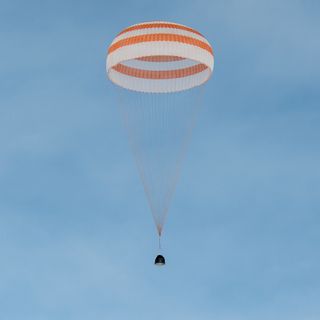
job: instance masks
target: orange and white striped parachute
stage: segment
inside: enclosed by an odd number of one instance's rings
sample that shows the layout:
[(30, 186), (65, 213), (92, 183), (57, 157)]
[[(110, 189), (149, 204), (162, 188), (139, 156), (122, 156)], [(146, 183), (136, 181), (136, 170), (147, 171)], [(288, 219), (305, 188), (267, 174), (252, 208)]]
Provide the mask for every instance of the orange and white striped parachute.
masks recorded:
[(118, 85), (124, 88), (142, 92), (163, 93), (180, 91), (193, 88), (202, 84), (208, 80), (213, 70), (214, 60), (213, 51), (209, 43), (200, 33), (193, 29), (179, 24), (166, 22), (159, 22), (155, 21), (134, 25), (125, 29), (114, 39), (109, 48), (107, 59), (107, 70), (109, 79)]
[(213, 71), (214, 61), (213, 51), (211, 46), (204, 36), (197, 31), (181, 24), (159, 21), (135, 24), (125, 29), (116, 36), (109, 47), (106, 66), (109, 79), (118, 86), (121, 93), (121, 108), (129, 135), (130, 141), (147, 197), (155, 222), (160, 237), (179, 174), (181, 162), (194, 124), (199, 104), (199, 89), (210, 77)]

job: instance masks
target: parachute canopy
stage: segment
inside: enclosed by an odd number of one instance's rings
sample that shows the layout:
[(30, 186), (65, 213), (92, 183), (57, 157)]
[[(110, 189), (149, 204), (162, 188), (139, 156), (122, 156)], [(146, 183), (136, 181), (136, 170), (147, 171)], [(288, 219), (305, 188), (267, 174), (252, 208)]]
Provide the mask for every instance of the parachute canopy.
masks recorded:
[(108, 49), (107, 64), (107, 72), (110, 80), (121, 87), (139, 92), (160, 93), (176, 92), (193, 88), (202, 84), (208, 80), (213, 70), (214, 60), (213, 55), (213, 51), (208, 41), (197, 31), (191, 28), (176, 23), (155, 21), (145, 23), (137, 24), (123, 30), (112, 42)]

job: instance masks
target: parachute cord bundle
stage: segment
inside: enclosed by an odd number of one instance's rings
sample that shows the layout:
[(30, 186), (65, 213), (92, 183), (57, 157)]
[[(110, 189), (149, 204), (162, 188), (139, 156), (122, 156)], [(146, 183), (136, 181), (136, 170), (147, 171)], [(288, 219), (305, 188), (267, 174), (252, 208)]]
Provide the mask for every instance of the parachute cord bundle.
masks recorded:
[(144, 93), (140, 94), (136, 92), (119, 89), (120, 99), (120, 107), (130, 144), (140, 175), (143, 185), (159, 236), (162, 234), (163, 228), (176, 186), (179, 179), (182, 164), (187, 150), (201, 105), (200, 101), (203, 95), (204, 87), (201, 87), (190, 90), (176, 93), (164, 94), (152, 94)]

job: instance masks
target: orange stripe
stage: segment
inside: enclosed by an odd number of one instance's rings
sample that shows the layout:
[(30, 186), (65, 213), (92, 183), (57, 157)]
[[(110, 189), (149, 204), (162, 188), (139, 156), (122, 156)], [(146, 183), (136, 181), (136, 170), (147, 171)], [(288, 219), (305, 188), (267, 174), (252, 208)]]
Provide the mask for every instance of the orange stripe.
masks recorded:
[(168, 56), (164, 55), (164, 56), (159, 55), (155, 55), (153, 56), (148, 56), (137, 58), (136, 60), (151, 62), (169, 62), (185, 60), (186, 59), (178, 56)]
[(123, 74), (134, 77), (138, 78), (151, 79), (169, 79), (180, 78), (190, 76), (202, 72), (208, 68), (205, 64), (200, 64), (182, 69), (170, 70), (163, 70), (159, 71), (139, 69), (134, 68), (126, 66), (122, 64), (118, 64), (112, 68), (112, 69)]
[(202, 36), (202, 34), (195, 30), (191, 28), (184, 26), (171, 23), (148, 23), (144, 24), (140, 24), (126, 28), (118, 34), (120, 35), (127, 32), (135, 30), (153, 28), (168, 28), (179, 29), (187, 31), (192, 32), (201, 36)]
[(143, 42), (162, 41), (166, 41), (179, 42), (192, 45), (197, 46), (209, 52), (213, 55), (213, 52), (211, 47), (206, 43), (197, 39), (190, 37), (180, 35), (155, 33), (156, 34), (147, 34), (143, 35), (135, 36), (117, 41), (117, 42), (110, 46), (108, 52), (109, 54), (121, 47), (122, 47), (139, 43)]

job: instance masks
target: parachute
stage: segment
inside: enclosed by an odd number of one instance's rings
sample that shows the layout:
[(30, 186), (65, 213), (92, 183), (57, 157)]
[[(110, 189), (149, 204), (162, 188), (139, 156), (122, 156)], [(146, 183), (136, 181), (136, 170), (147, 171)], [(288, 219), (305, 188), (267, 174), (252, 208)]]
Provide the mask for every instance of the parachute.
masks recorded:
[(201, 102), (202, 88), (213, 72), (214, 60), (212, 47), (206, 39), (197, 31), (181, 24), (159, 21), (154, 21), (134, 25), (125, 29), (118, 34), (109, 46), (106, 64), (108, 78), (115, 84), (119, 92), (119, 103), (132, 149), (160, 240), (166, 218), (179, 175), (182, 161), (184, 157)]

